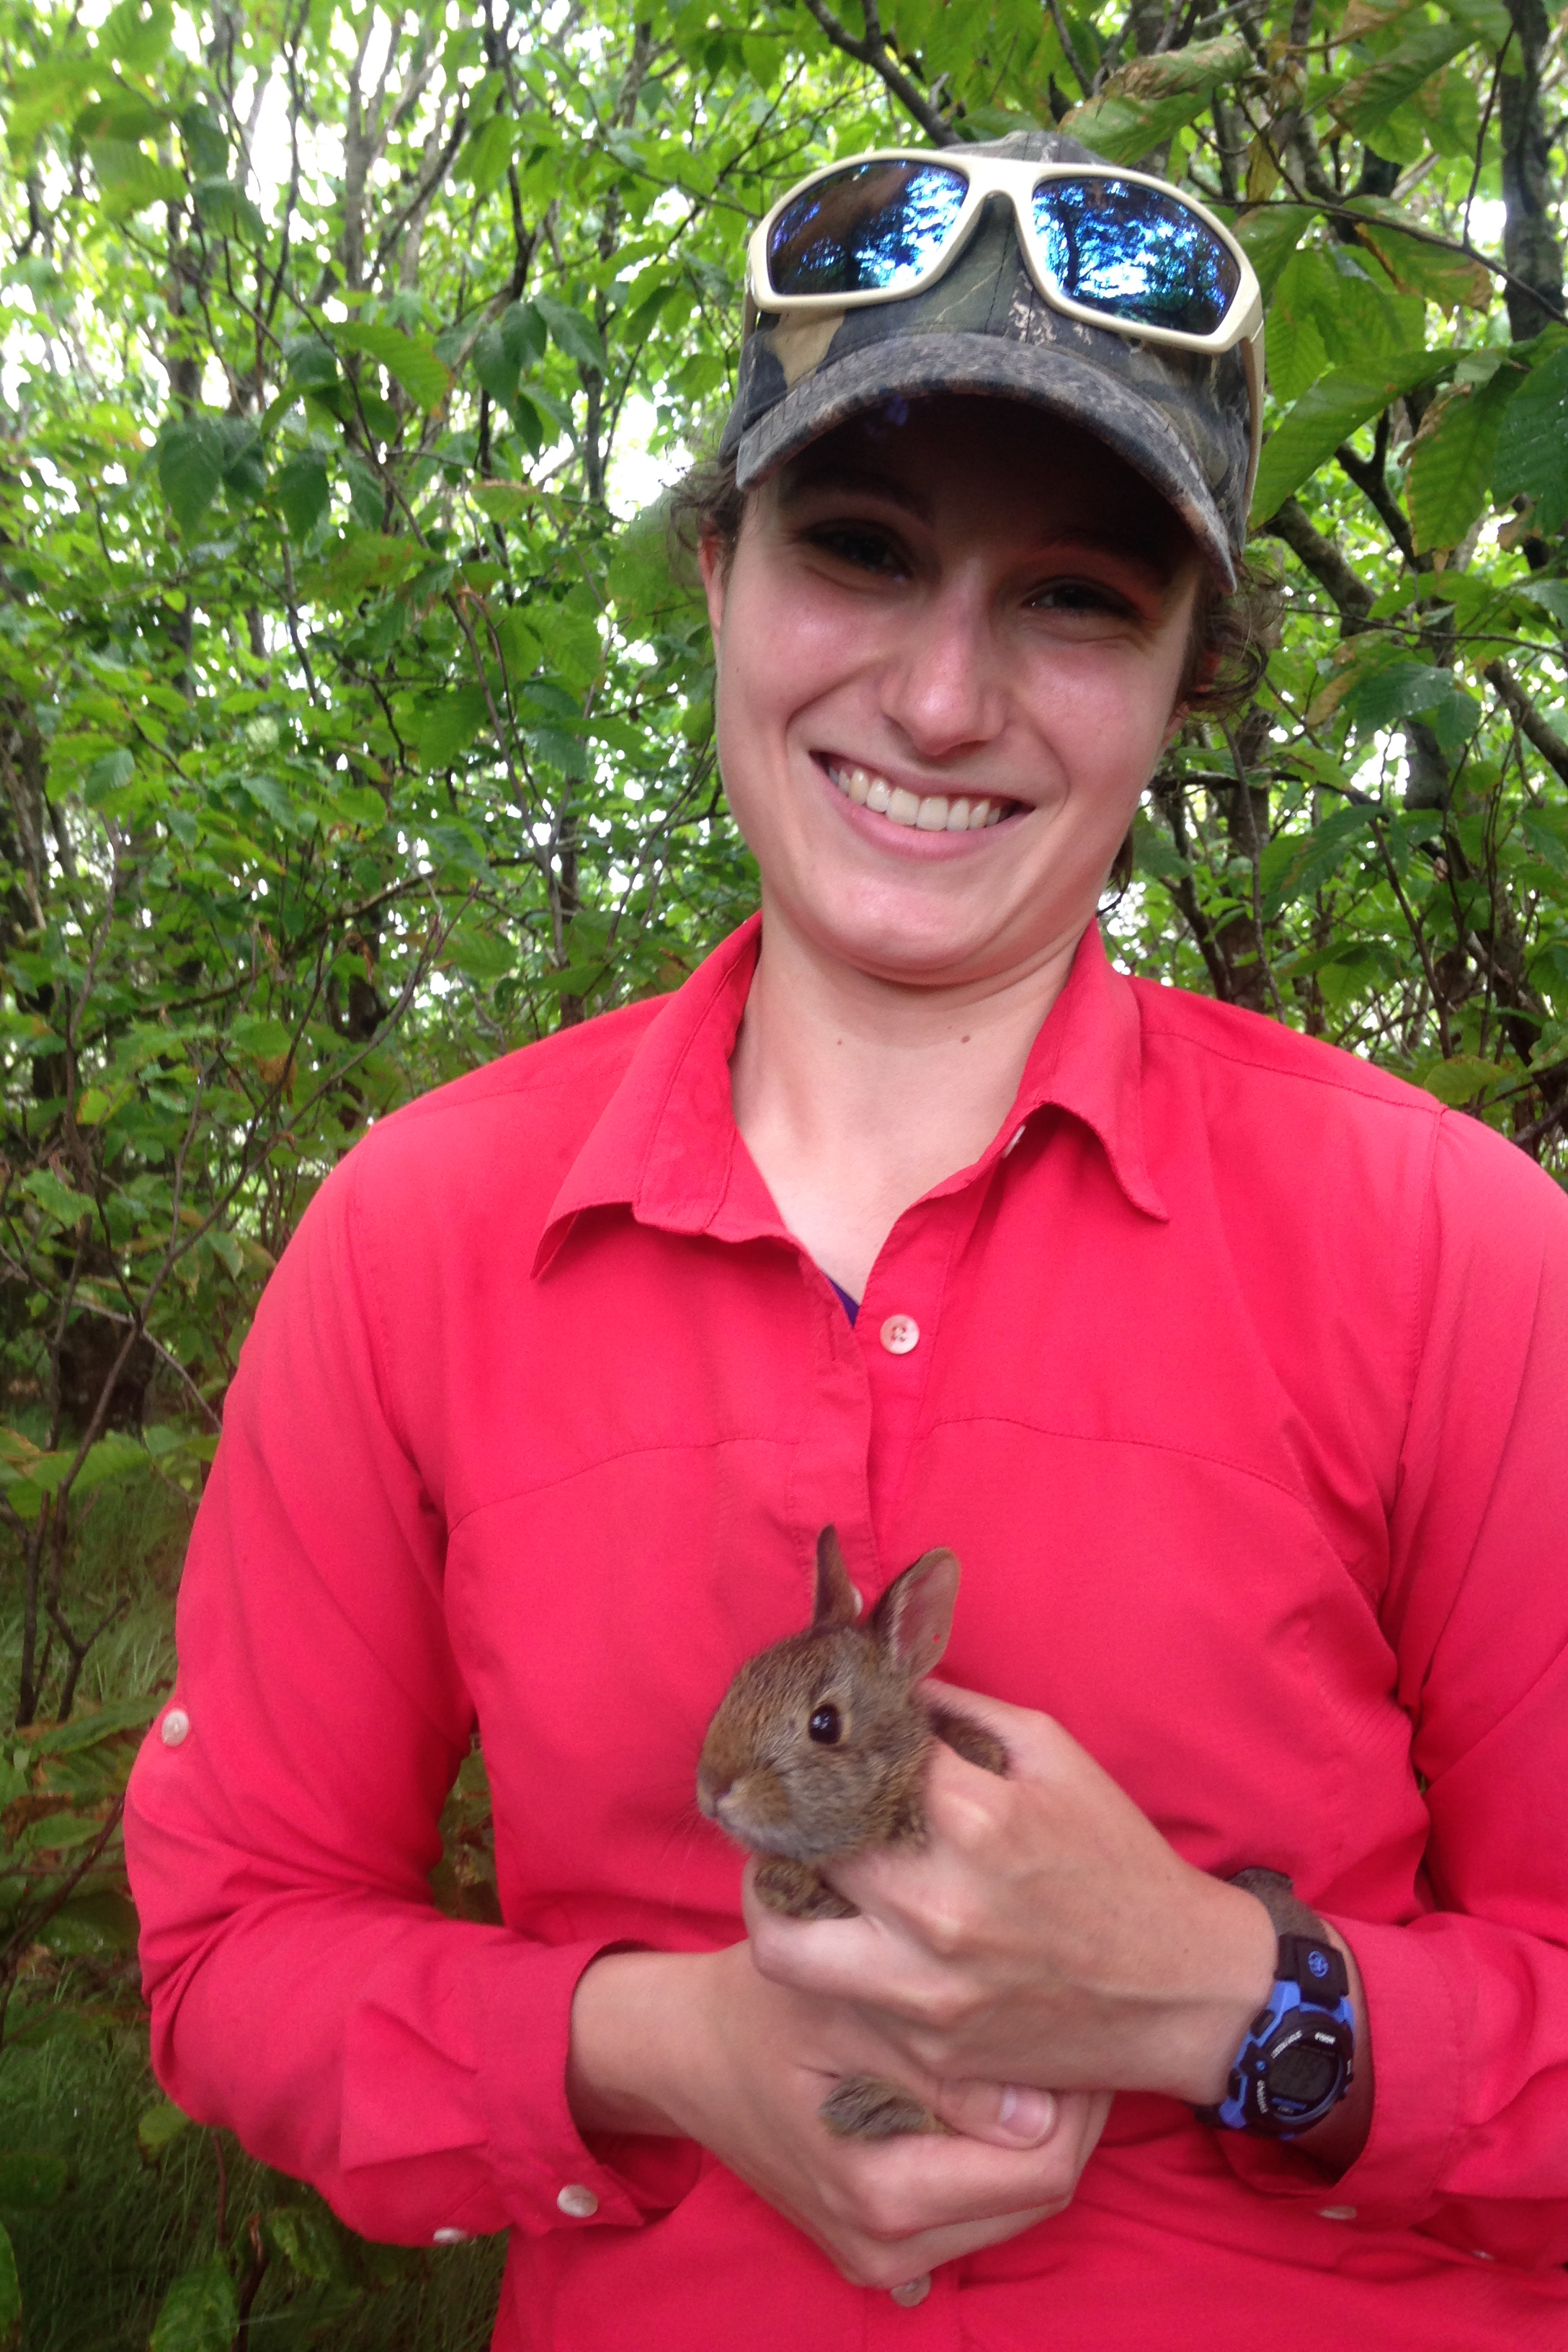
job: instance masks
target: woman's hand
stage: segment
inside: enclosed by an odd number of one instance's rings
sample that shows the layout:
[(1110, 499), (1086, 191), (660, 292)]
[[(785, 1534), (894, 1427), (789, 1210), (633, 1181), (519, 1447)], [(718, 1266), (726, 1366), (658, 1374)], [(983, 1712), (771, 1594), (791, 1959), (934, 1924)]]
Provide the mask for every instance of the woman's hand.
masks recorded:
[[(1109, 2094), (1013, 2090), (995, 2083), (945, 2080), (910, 2064), (881, 2032), (846, 2005), (763, 1980), (743, 1943), (714, 1955), (610, 1954), (585, 1971), (574, 2003), (568, 2093), (579, 2129), (675, 2133), (696, 2138), (816, 2242), (851, 2283), (894, 2290), (954, 2258), (1014, 2236), (1068, 2204), (1109, 2112)], [(955, 2136), (920, 2135), (878, 2142), (837, 2139), (821, 2122), (817, 2106), (837, 2080), (858, 2073), (881, 2074), (920, 2093)]]
[(894, 2049), (893, 2074), (915, 2068), (942, 2078), (1159, 2091), (1201, 2105), (1218, 2100), (1247, 2022), (1268, 1996), (1278, 1939), (1260, 1903), (1186, 1864), (1123, 1791), (1053, 1718), (957, 1690), (953, 1704), (1000, 1735), (1013, 1759), (1009, 1778), (985, 1773), (935, 1743), (927, 1783), (928, 1841), (921, 1849), (871, 1851), (829, 1867), (832, 1883), (861, 1908), (859, 1917), (801, 1923), (763, 1909), (748, 1889), (747, 1914), (758, 1969), (775, 1984), (854, 2005)]

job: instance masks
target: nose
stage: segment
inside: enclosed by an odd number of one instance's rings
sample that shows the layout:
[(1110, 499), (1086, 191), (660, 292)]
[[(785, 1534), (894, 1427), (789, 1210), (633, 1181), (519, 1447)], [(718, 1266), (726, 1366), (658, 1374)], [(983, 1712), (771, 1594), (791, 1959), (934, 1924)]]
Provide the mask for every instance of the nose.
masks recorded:
[(882, 679), (882, 709), (921, 759), (937, 761), (993, 742), (1005, 725), (1007, 691), (1005, 668), (984, 581), (962, 573), (937, 581), (906, 619)]

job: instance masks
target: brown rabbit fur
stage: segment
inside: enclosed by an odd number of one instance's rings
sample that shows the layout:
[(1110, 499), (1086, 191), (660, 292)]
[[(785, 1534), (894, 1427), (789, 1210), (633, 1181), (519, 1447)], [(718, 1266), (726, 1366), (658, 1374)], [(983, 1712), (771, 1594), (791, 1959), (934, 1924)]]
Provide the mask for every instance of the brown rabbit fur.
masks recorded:
[[(766, 1856), (754, 1874), (755, 1893), (765, 1906), (788, 1916), (813, 1919), (854, 1916), (857, 1909), (822, 1876), (817, 1864), (874, 1845), (919, 1843), (925, 1836), (924, 1777), (932, 1736), (983, 1769), (1005, 1775), (1008, 1760), (1004, 1744), (976, 1723), (923, 1696), (913, 1685), (939, 1662), (947, 1643), (960, 1574), (957, 1558), (944, 1548), (927, 1552), (890, 1584), (866, 1624), (832, 1527), (818, 1538), (815, 1612), (810, 1628), (773, 1645), (742, 1664), (716, 1711), (704, 1740), (698, 1773), (699, 1806), (742, 1843)], [(895, 2085), (860, 2076), (839, 2084), (821, 2108), (829, 2127), (843, 2136), (877, 2137), (943, 2128), (922, 2103)]]

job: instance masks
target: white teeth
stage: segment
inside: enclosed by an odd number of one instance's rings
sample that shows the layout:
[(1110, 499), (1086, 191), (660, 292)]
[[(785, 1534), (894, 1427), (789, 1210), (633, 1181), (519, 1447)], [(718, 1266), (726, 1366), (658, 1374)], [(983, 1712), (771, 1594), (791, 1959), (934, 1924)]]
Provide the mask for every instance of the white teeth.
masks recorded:
[(905, 788), (891, 787), (886, 780), (859, 766), (829, 766), (827, 772), (833, 782), (853, 803), (904, 826), (929, 831), (962, 832), (984, 829), (1001, 823), (1006, 804), (986, 798), (952, 797), (939, 793), (917, 794)]

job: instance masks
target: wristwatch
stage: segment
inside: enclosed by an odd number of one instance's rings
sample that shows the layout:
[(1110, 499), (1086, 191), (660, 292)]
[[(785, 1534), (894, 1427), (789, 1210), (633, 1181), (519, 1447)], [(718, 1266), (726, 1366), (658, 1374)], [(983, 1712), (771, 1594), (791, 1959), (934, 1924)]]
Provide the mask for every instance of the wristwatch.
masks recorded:
[(1354, 2077), (1354, 2028), (1347, 1970), (1321, 1920), (1296, 1897), (1289, 1878), (1273, 1871), (1249, 1867), (1228, 1882), (1256, 1895), (1268, 1911), (1279, 1937), (1275, 1980), (1269, 2000), (1252, 2020), (1230, 2071), (1226, 2095), (1217, 2105), (1195, 2110), (1201, 2121), (1271, 2138), (1289, 2139), (1314, 2126), (1344, 2097)]

